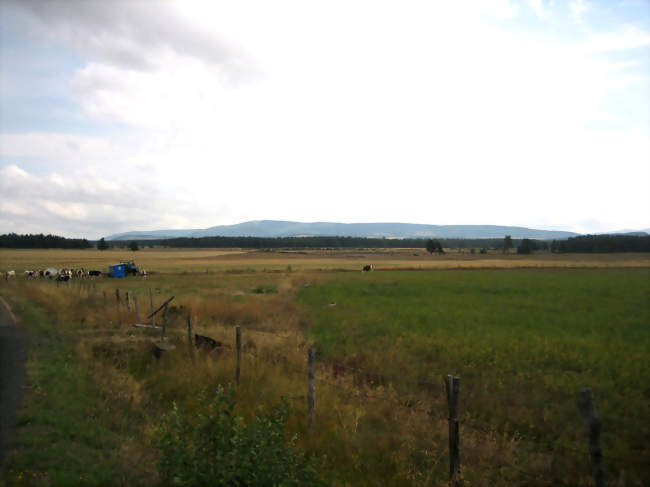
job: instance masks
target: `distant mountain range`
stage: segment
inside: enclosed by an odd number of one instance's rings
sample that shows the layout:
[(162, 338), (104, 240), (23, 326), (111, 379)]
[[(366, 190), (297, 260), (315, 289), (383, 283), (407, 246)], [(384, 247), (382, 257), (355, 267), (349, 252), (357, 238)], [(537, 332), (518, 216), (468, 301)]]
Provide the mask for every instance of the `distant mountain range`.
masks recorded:
[(575, 232), (532, 229), (523, 227), (488, 225), (432, 225), (401, 223), (343, 223), (321, 222), (307, 223), (287, 221), (261, 220), (229, 225), (216, 226), (204, 229), (135, 231), (110, 235), (105, 240), (140, 240), (191, 237), (225, 236), (240, 237), (244, 236), (257, 237), (268, 237), (343, 236), (377, 238), (499, 238), (509, 235), (513, 238), (552, 239), (564, 239), (579, 235)]

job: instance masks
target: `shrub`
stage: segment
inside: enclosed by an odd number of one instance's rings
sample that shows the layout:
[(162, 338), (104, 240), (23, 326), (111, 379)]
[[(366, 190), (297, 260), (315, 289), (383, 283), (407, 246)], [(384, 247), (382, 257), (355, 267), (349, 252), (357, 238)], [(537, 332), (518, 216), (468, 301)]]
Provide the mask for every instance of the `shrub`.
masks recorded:
[(219, 386), (207, 414), (183, 414), (175, 404), (170, 414), (166, 415), (158, 432), (158, 447), (160, 451), (159, 470), (164, 480), (171, 485), (201, 485), (232, 486), (257, 485), (272, 486), (327, 485), (319, 477), (317, 470), (321, 462), (314, 457), (308, 458), (295, 448), (296, 436), (287, 440), (285, 430), (289, 409), (286, 401), (265, 413), (258, 415), (248, 424), (233, 412), (236, 402), (234, 390)]
[(277, 293), (277, 286), (275, 285), (269, 285), (265, 286), (263, 285), (259, 285), (251, 291), (252, 293), (257, 294), (268, 294)]

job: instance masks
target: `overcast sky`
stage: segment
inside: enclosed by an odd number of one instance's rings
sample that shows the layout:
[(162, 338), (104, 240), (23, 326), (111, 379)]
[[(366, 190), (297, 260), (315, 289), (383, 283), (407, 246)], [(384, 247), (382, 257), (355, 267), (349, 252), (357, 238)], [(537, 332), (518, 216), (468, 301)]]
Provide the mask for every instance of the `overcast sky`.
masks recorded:
[(496, 224), (590, 232), (650, 227), (650, 4), (647, 0), (519, 1), (259, 1), (5, 1), (0, 2), (0, 232), (41, 233), (96, 238), (121, 231), (203, 227), (263, 219), (353, 222), (402, 222), (436, 224)]

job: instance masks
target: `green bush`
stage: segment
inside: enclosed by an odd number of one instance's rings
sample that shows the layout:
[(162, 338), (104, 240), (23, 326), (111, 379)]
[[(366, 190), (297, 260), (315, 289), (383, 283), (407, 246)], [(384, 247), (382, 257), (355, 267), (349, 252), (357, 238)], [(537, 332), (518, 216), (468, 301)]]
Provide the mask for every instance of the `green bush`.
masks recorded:
[(277, 293), (277, 286), (275, 285), (259, 285), (251, 291), (252, 293), (257, 294), (270, 294)]
[(258, 415), (248, 424), (234, 413), (236, 401), (234, 391), (219, 386), (207, 414), (190, 415), (181, 412), (175, 404), (170, 414), (166, 415), (158, 432), (158, 447), (160, 451), (159, 470), (163, 480), (171, 485), (262, 486), (326, 485), (319, 477), (318, 470), (322, 463), (313, 457), (309, 458), (295, 448), (296, 436), (287, 440), (285, 430), (289, 408), (286, 401), (265, 413)]

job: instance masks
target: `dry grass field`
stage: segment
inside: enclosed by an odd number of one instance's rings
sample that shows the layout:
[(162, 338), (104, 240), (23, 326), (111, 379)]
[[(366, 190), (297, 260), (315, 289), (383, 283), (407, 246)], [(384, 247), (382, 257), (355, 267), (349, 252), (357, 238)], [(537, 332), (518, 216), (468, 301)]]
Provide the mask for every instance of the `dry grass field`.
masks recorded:
[[(528, 256), (450, 252), (436, 257), (415, 249), (316, 251), (174, 250), (149, 248), (139, 251), (1, 250), (0, 271), (60, 267), (78, 267), (102, 269), (121, 260), (133, 260), (151, 273), (148, 278), (81, 280), (67, 284), (22, 278), (0, 282), (0, 291), (34, 339), (28, 366), (27, 405), (20, 419), (19, 447), (10, 460), (4, 479), (8, 485), (67, 485), (81, 479), (88, 485), (161, 485), (156, 430), (174, 403), (192, 415), (204, 411), (212, 390), (234, 381), (234, 326), (243, 326), (244, 351), (236, 411), (249, 419), (287, 397), (293, 410), (287, 427), (301, 450), (325, 459), (325, 473), (334, 485), (446, 485), (448, 472), (446, 404), (440, 378), (449, 372), (461, 375), (461, 461), (467, 486), (591, 485), (590, 465), (581, 419), (575, 406), (575, 392), (584, 385), (593, 386), (603, 420), (605, 457), (611, 485), (643, 485), (649, 478), (642, 459), (647, 456), (648, 364), (649, 281), (650, 257), (646, 254), (575, 255), (546, 253)], [(150, 289), (155, 306), (174, 294), (167, 337), (177, 350), (157, 362), (150, 350), (160, 331), (132, 327), (150, 311)], [(316, 429), (307, 429), (306, 398), (306, 349), (313, 345), (318, 348)], [(220, 355), (198, 354), (194, 364), (188, 354), (186, 316), (191, 315), (195, 330), (227, 345)], [(124, 300), (126, 290), (139, 298), (139, 319), (133, 301), (129, 311)], [(379, 272), (363, 274), (359, 270), (371, 262)], [(115, 299), (115, 288), (120, 287), (121, 305)]]
[(573, 268), (650, 267), (650, 255), (638, 253), (612, 254), (564, 254), (538, 253), (526, 256), (491, 251), (487, 254), (471, 253), (467, 250), (459, 251), (450, 248), (445, 255), (430, 255), (423, 249), (329, 250), (282, 250), (270, 251), (231, 249), (182, 249), (146, 248), (136, 252), (120, 249), (100, 251), (94, 249), (80, 250), (26, 250), (0, 249), (0, 271), (15, 270), (19, 272), (47, 267), (65, 267), (107, 270), (108, 266), (121, 261), (132, 260), (149, 272), (187, 272), (261, 270), (286, 270), (288, 265), (293, 270), (360, 270), (364, 265), (372, 263), (377, 270), (400, 269), (469, 269), (492, 268)]

